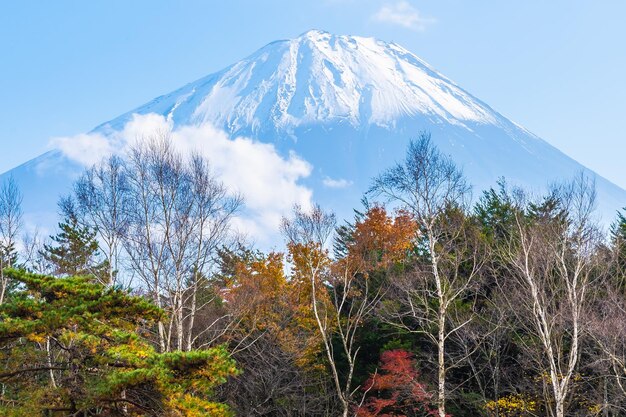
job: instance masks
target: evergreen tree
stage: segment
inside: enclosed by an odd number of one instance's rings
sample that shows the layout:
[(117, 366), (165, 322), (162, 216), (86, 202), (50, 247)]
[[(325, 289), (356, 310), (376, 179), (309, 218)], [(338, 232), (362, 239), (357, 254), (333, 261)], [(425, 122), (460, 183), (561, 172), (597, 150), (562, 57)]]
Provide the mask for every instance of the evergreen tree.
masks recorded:
[(615, 270), (613, 272), (620, 286), (626, 285), (625, 280), (626, 282), (626, 208), (624, 208), (622, 212), (618, 212), (617, 219), (613, 224), (611, 228), (611, 241), (615, 257)]
[(611, 228), (611, 235), (612, 241), (614, 245), (622, 244), (621, 249), (626, 257), (626, 208), (624, 208), (622, 212), (617, 212), (617, 220), (613, 224)]
[(213, 389), (237, 372), (233, 361), (223, 347), (181, 352), (157, 353), (148, 336), (163, 312), (146, 299), (132, 296), (121, 290), (93, 283), (89, 277), (58, 278), (7, 270), (13, 280), (21, 283), (22, 290), (0, 307), (0, 382), (3, 386), (0, 402), (0, 415), (5, 416), (191, 416), (227, 416), (231, 414), (225, 405), (212, 401)]
[(499, 179), (497, 189), (492, 188), (483, 192), (483, 194), (476, 205), (474, 211), (475, 216), (481, 228), (483, 233), (490, 241), (495, 243), (509, 237), (513, 227), (515, 210), (514, 205), (507, 189), (506, 183), (504, 179)]
[(557, 226), (566, 227), (568, 219), (567, 220), (568, 212), (562, 207), (563, 203), (554, 190), (552, 193), (546, 196), (539, 203), (531, 202), (528, 205), (526, 216), (530, 221), (537, 222), (545, 225), (550, 224)]
[(86, 275), (94, 276), (101, 282), (107, 282), (108, 262), (99, 260), (100, 255), (98, 243), (96, 239), (96, 232), (89, 227), (81, 225), (77, 214), (71, 201), (66, 199), (62, 201), (60, 205), (65, 217), (63, 221), (57, 225), (61, 231), (56, 235), (50, 237), (54, 244), (45, 244), (41, 254), (50, 265), (52, 273), (57, 276)]

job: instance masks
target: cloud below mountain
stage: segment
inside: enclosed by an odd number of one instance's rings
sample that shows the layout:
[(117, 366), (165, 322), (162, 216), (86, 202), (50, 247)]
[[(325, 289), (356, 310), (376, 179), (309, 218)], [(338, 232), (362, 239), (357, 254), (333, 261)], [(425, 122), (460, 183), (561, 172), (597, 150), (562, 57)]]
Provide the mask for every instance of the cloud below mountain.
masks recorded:
[(299, 182), (310, 175), (313, 167), (305, 160), (293, 152), (285, 156), (280, 155), (274, 146), (245, 137), (236, 137), (232, 139), (223, 131), (209, 124), (203, 124), (199, 126), (185, 126), (173, 128), (164, 116), (151, 113), (143, 115), (134, 114), (121, 130), (107, 133), (92, 133), (53, 139), (50, 145), (61, 150), (65, 156), (87, 167), (99, 162), (103, 158), (112, 154), (124, 156), (133, 144), (156, 136), (168, 135), (173, 145), (185, 155), (195, 151), (207, 157), (213, 169), (226, 186), (245, 197), (245, 209), (235, 220), (235, 226), (250, 237), (260, 243), (271, 243), (268, 238), (277, 233), (281, 218), (288, 213), (295, 204), (310, 208), (313, 191)]

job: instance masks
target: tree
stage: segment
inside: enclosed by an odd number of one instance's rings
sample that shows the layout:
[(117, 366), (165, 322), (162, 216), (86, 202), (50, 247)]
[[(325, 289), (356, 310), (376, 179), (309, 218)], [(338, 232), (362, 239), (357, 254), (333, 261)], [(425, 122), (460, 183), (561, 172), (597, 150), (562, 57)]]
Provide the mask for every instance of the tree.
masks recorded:
[(214, 388), (238, 372), (224, 347), (186, 352), (157, 353), (144, 334), (164, 312), (145, 299), (131, 296), (121, 290), (93, 283), (90, 277), (73, 276), (58, 278), (9, 270), (8, 274), (25, 288), (0, 308), (0, 360), (2, 364), (0, 379), (5, 385), (0, 401), (0, 414), (11, 416), (37, 415), (116, 416), (190, 416), (194, 415), (223, 416), (230, 415), (226, 406), (211, 400)]
[[(515, 211), (513, 196), (509, 195), (509, 191), (505, 180), (500, 178), (497, 189), (491, 188), (483, 192), (481, 197), (475, 206), (474, 213), (485, 236), (493, 243), (498, 244), (503, 242), (510, 237), (511, 232), (514, 231)], [(518, 193), (522, 191), (513, 189), (513, 193)]]
[(437, 408), (440, 417), (445, 417), (447, 396), (446, 385), (446, 342), (450, 336), (468, 323), (469, 318), (459, 323), (450, 323), (450, 316), (456, 302), (466, 294), (481, 265), (478, 248), (474, 241), (473, 232), (463, 212), (470, 189), (462, 173), (449, 158), (436, 149), (428, 133), (421, 133), (418, 139), (410, 142), (405, 161), (389, 169), (375, 179), (369, 192), (401, 206), (410, 213), (418, 224), (424, 249), (427, 267), (419, 269), (413, 277), (398, 282), (400, 310), (389, 312), (389, 322), (410, 331), (424, 332), (425, 328), (433, 328), (435, 335), (426, 332), (437, 348), (438, 380)]
[(586, 313), (584, 319), (589, 333), (594, 343), (590, 350), (590, 359), (597, 369), (595, 387), (601, 394), (603, 415), (622, 415), (626, 409), (626, 325), (626, 300), (623, 293), (623, 289), (612, 280), (607, 280), (603, 288), (598, 288), (602, 295)]
[(381, 356), (379, 369), (366, 381), (362, 388), (366, 395), (365, 401), (356, 408), (356, 417), (407, 417), (430, 416), (437, 411), (430, 408), (431, 395), (427, 392), (427, 387), (419, 381), (419, 376), (416, 366), (416, 362), (411, 353), (400, 349), (384, 351)]
[[(506, 264), (497, 256), (488, 256), (481, 271), (480, 286), (477, 290), (479, 299), (475, 307), (479, 312), (479, 316), (461, 331), (456, 342), (467, 357), (467, 363), (471, 370), (471, 377), (475, 381), (477, 390), (484, 400), (491, 400), (490, 404), (495, 404), (501, 397), (503, 391), (511, 390), (516, 391), (525, 389), (519, 383), (519, 371), (515, 356), (516, 347), (513, 341), (517, 330), (514, 324), (514, 315), (507, 303), (506, 286), (509, 276)], [(515, 205), (514, 196), (522, 192), (517, 189), (510, 189), (504, 179), (500, 179), (497, 187), (484, 191), (474, 208), (473, 216), (490, 254), (496, 254), (508, 247), (512, 234), (515, 234)], [(474, 347), (476, 352), (467, 356)]]
[(76, 209), (81, 225), (88, 227), (97, 232), (97, 241), (107, 263), (107, 282), (112, 285), (116, 283), (117, 276), (122, 258), (122, 241), (128, 227), (131, 200), (128, 191), (128, 174), (124, 161), (121, 157), (113, 155), (87, 170), (83, 174), (74, 185), (73, 196), (76, 203)]
[(327, 393), (326, 381), (320, 370), (320, 346), (317, 328), (310, 318), (310, 299), (298, 292), (298, 283), (288, 280), (285, 272), (284, 255), (274, 252), (267, 254), (245, 250), (236, 252), (221, 251), (225, 263), (224, 278), (226, 285), (224, 293), (225, 308), (229, 315), (231, 328), (224, 334), (235, 359), (246, 372), (240, 377), (234, 378), (221, 389), (239, 415), (253, 416), (264, 415), (289, 416), (323, 415), (333, 404)]
[(549, 389), (549, 404), (553, 404), (549, 412), (556, 417), (566, 416), (566, 404), (573, 385), (582, 350), (583, 338), (587, 331), (587, 323), (585, 318), (592, 303), (592, 285), (599, 285), (598, 265), (599, 233), (592, 217), (595, 201), (595, 186), (582, 174), (570, 183), (555, 187), (549, 196), (538, 202), (518, 201), (515, 213), (515, 233), (510, 239), (507, 248), (499, 253), (509, 268), (509, 273), (515, 285), (506, 287), (510, 308), (519, 318), (518, 322), (531, 337), (527, 347), (534, 351), (533, 339), (538, 341), (540, 352), (537, 362), (540, 376)]
[(55, 244), (45, 244), (41, 254), (48, 263), (53, 273), (58, 276), (83, 275), (90, 275), (102, 283), (108, 283), (108, 262), (99, 260), (98, 243), (96, 239), (96, 233), (88, 226), (81, 226), (72, 199), (61, 199), (60, 206), (61, 210), (64, 215), (64, 220), (58, 224), (60, 232), (51, 238)]
[(624, 290), (626, 282), (626, 217), (623, 212), (618, 212), (617, 218), (610, 230), (610, 244), (607, 248), (601, 247), (599, 263), (603, 264), (603, 272), (607, 272), (607, 277), (602, 286), (593, 286), (597, 292), (601, 292), (602, 296), (594, 300), (593, 306), (587, 310), (584, 319), (590, 335), (595, 343), (594, 348), (599, 348), (599, 353), (594, 349), (592, 358), (599, 367), (602, 376), (603, 412), (605, 416), (612, 415), (621, 415), (626, 409), (626, 328), (624, 324), (626, 320), (626, 299)]
[(296, 364), (305, 367), (311, 366), (320, 350), (316, 330), (310, 323), (310, 301), (300, 296), (298, 289), (299, 283), (288, 279), (285, 273), (284, 254), (273, 252), (266, 255), (258, 252), (251, 255), (252, 259), (242, 259), (236, 264), (233, 278), (227, 286), (224, 298), (232, 320), (235, 324), (228, 339), (238, 342), (234, 349), (244, 349), (262, 335), (270, 337), (280, 349), (292, 355)]
[(613, 273), (621, 286), (626, 289), (626, 208), (624, 208), (622, 212), (618, 212), (616, 221), (613, 224), (611, 228), (611, 243), (614, 260), (614, 269)]
[[(337, 396), (341, 404), (343, 416), (347, 416), (350, 411), (355, 391), (352, 387), (357, 358), (360, 348), (356, 334), (377, 303), (380, 296), (380, 291), (372, 289), (366, 275), (361, 274), (363, 261), (355, 256), (341, 259), (333, 262), (330, 257), (326, 245), (335, 228), (335, 218), (333, 214), (326, 213), (317, 205), (309, 213), (295, 206), (293, 219), (283, 219), (282, 230), (288, 240), (289, 259), (293, 265), (292, 280), (300, 293), (309, 296), (314, 322), (317, 326), (330, 369)], [(340, 372), (338, 360), (340, 353), (346, 361), (347, 368), (344, 373)], [(337, 338), (340, 348), (336, 350), (333, 341), (333, 337)]]
[[(169, 312), (166, 322), (158, 323), (159, 345), (162, 352), (173, 349), (191, 350), (197, 339), (194, 333), (196, 314), (203, 306), (198, 299), (199, 292), (203, 290), (214, 266), (213, 261), (217, 248), (227, 243), (230, 236), (230, 220), (241, 205), (241, 198), (231, 193), (213, 174), (206, 159), (197, 154), (184, 155), (174, 149), (168, 133), (145, 139), (132, 148), (125, 160), (108, 163), (91, 178), (87, 175), (76, 191), (85, 191), (79, 200), (86, 219), (103, 228), (102, 234), (112, 256), (120, 243), (124, 249), (130, 272), (138, 276), (156, 304)], [(105, 205), (102, 196), (116, 195), (118, 205)]]
[(16, 246), (17, 240), (17, 236), (22, 226), (22, 210), (21, 206), (23, 198), (18, 186), (13, 177), (10, 177), (0, 188), (0, 306), (4, 301), (11, 284), (8, 278), (3, 272), (5, 268), (9, 268), (14, 266), (17, 260)]
[(347, 230), (348, 239), (342, 244), (343, 249), (341, 259), (351, 265), (352, 272), (366, 274), (370, 271), (379, 270), (385, 270), (396, 264), (405, 262), (416, 245), (418, 232), (417, 224), (408, 211), (400, 210), (391, 217), (383, 206), (375, 205), (367, 209), (365, 213), (357, 218), (355, 224)]

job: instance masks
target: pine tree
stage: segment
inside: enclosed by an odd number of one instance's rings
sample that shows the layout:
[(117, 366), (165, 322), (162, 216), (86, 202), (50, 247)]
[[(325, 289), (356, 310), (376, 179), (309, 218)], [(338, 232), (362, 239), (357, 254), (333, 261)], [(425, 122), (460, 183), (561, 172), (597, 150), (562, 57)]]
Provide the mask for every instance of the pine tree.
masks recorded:
[(7, 270), (12, 279), (21, 284), (21, 289), (0, 308), (0, 381), (3, 385), (0, 407), (0, 416), (204, 416), (223, 417), (231, 415), (227, 406), (212, 400), (214, 388), (239, 372), (223, 346), (187, 352), (158, 353), (148, 335), (164, 312), (145, 299), (130, 295), (124, 291), (94, 283), (87, 277), (60, 278)]
[[(626, 208), (624, 208), (622, 212), (617, 212), (617, 220), (613, 224), (611, 228), (611, 234), (612, 240), (614, 244), (621, 243), (626, 243)], [(623, 250), (626, 256), (626, 247), (624, 247)]]
[(65, 200), (60, 204), (66, 218), (58, 224), (60, 231), (57, 235), (50, 237), (55, 244), (45, 244), (41, 254), (50, 265), (52, 273), (57, 276), (86, 275), (94, 276), (101, 282), (107, 282), (108, 262), (99, 260), (100, 255), (98, 243), (96, 239), (96, 232), (89, 227), (80, 224), (78, 216), (73, 208), (71, 201)]
[(481, 228), (483, 233), (490, 241), (495, 242), (501, 241), (508, 237), (513, 229), (515, 210), (514, 205), (509, 194), (506, 183), (504, 179), (499, 179), (497, 189), (492, 188), (483, 192), (483, 194), (476, 205), (474, 211), (475, 216)]
[(620, 286), (626, 286), (626, 211), (625, 207), (622, 212), (618, 212), (617, 219), (613, 224), (611, 228), (611, 241), (615, 257), (615, 270), (613, 273), (617, 279)]

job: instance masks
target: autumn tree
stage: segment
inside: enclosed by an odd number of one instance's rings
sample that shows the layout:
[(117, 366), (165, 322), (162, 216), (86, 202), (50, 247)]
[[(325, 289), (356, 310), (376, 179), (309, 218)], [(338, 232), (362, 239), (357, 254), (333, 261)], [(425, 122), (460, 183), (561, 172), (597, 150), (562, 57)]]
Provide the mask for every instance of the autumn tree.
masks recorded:
[(31, 274), (10, 270), (8, 274), (23, 285), (23, 290), (0, 308), (0, 360), (2, 364), (0, 379), (5, 385), (0, 400), (0, 414), (10, 416), (43, 415), (119, 416), (194, 415), (221, 416), (231, 415), (227, 407), (212, 400), (214, 387), (238, 372), (223, 347), (185, 352), (157, 353), (145, 333), (164, 312), (147, 300), (129, 295), (124, 291), (93, 283), (89, 277), (74, 276), (63, 278)]
[(286, 310), (288, 306), (288, 282), (284, 272), (283, 254), (273, 252), (266, 256), (260, 253), (254, 253), (249, 261), (243, 260), (236, 263), (233, 277), (227, 286), (227, 292), (225, 296), (231, 310), (239, 316), (246, 331), (258, 330), (263, 331), (275, 331), (286, 325), (282, 320), (289, 319)]
[(431, 397), (425, 384), (420, 382), (414, 355), (407, 351), (400, 349), (386, 351), (382, 353), (379, 366), (376, 371), (364, 384), (362, 388), (366, 395), (365, 399), (356, 409), (356, 417), (407, 417), (430, 416), (437, 411), (430, 408)]
[[(358, 331), (375, 306), (380, 296), (380, 291), (372, 289), (367, 277), (359, 273), (361, 260), (354, 262), (355, 258), (348, 257), (334, 262), (329, 255), (327, 246), (336, 226), (334, 214), (325, 213), (319, 206), (315, 206), (309, 213), (296, 206), (292, 219), (283, 219), (282, 229), (288, 241), (289, 258), (293, 266), (292, 279), (301, 294), (307, 294), (309, 298), (315, 324), (316, 323), (331, 373), (334, 386), (344, 417), (349, 414), (355, 392), (353, 381), (357, 358), (360, 348), (357, 337)], [(339, 353), (347, 361), (346, 372), (341, 372), (338, 366)], [(336, 350), (332, 340), (336, 336), (340, 348)]]
[(308, 298), (302, 298), (298, 287), (300, 283), (287, 279), (283, 253), (271, 252), (267, 255), (257, 251), (249, 254), (249, 259), (242, 258), (236, 263), (232, 277), (226, 288), (224, 296), (232, 321), (236, 323), (232, 330), (237, 333), (238, 345), (234, 348), (239, 349), (246, 345), (246, 341), (252, 343), (260, 333), (271, 336), (282, 349), (294, 355), (295, 362), (302, 366), (310, 365), (319, 352), (318, 339), (315, 328), (310, 320), (310, 306)]
[(221, 391), (240, 415), (267, 415), (288, 416), (323, 415), (325, 411), (332, 408), (331, 396), (326, 395), (327, 385), (319, 366), (320, 346), (318, 332), (310, 313), (310, 299), (298, 291), (299, 283), (288, 280), (285, 272), (284, 255), (274, 252), (264, 254), (257, 251), (242, 250), (235, 254), (229, 251), (222, 251), (227, 270), (222, 272), (226, 286), (224, 292), (225, 308), (229, 315), (229, 328), (224, 337), (228, 342), (234, 357), (245, 370), (245, 374), (228, 382)]
[(344, 263), (349, 264), (353, 272), (366, 274), (370, 271), (387, 269), (396, 264), (405, 262), (417, 243), (418, 233), (417, 224), (408, 211), (400, 210), (393, 215), (389, 215), (385, 207), (377, 205), (368, 208), (364, 214), (358, 216), (353, 224), (343, 230), (342, 240), (335, 245), (336, 249), (341, 248), (339, 258)]

